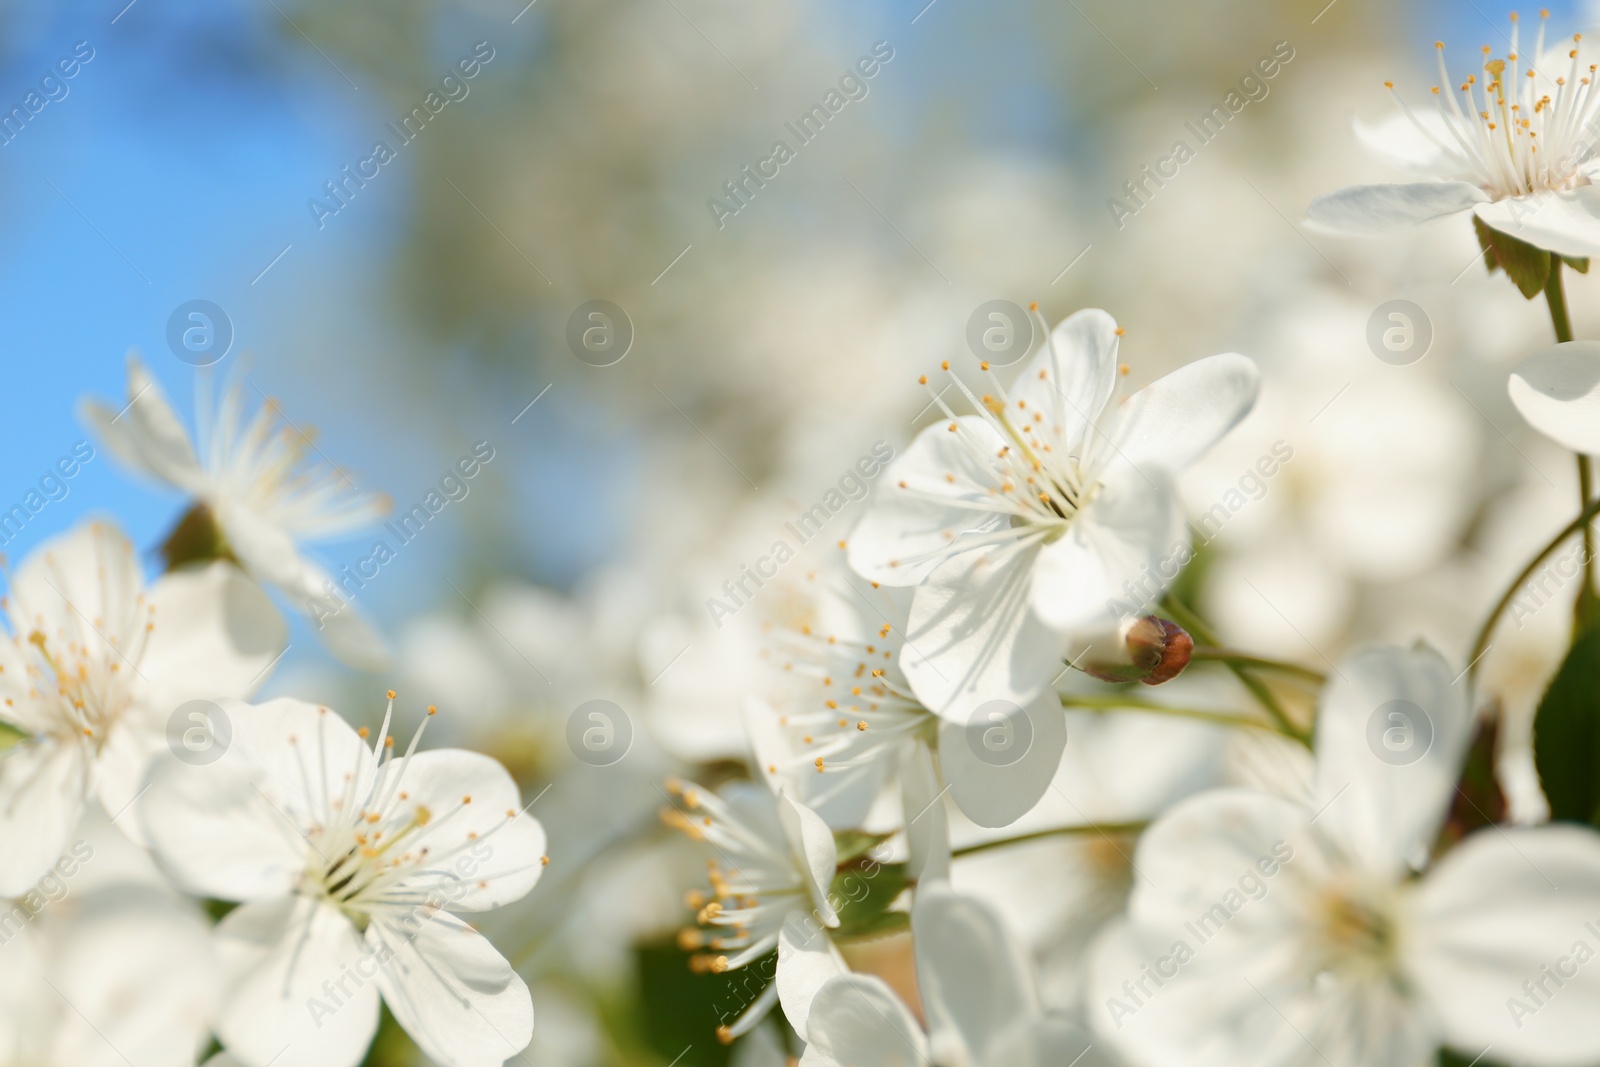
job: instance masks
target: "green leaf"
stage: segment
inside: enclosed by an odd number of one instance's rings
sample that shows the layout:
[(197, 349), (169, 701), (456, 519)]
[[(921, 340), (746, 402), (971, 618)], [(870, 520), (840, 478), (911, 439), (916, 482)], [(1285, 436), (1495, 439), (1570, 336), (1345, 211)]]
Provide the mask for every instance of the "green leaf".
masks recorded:
[(1573, 629), (1574, 639), (1600, 624), (1600, 601), (1589, 581), (1585, 580), (1582, 584), (1575, 599), (1573, 611), (1574, 624)]
[(846, 931), (842, 926), (840, 931), (834, 933), (835, 939), (843, 941), (858, 940), (866, 940), (887, 936), (909, 928), (910, 922), (909, 913), (902, 911), (883, 911), (870, 918), (852, 922)]
[(837, 853), (837, 864), (841, 867), (855, 862), (867, 853), (892, 837), (892, 833), (873, 833), (857, 830), (836, 830), (834, 834)]
[(695, 972), (689, 966), (690, 955), (669, 938), (635, 947), (638, 1024), (643, 1044), (667, 1062), (680, 1055), (679, 1067), (725, 1067), (730, 1057), (730, 1049), (717, 1040), (717, 1026), (731, 1024), (767, 985), (775, 972), (775, 951), (740, 969), (723, 973)]
[(1600, 627), (1586, 631), (1578, 637), (1539, 703), (1534, 725), (1535, 761), (1554, 820), (1592, 824), (1600, 814)]
[(1504, 271), (1526, 298), (1531, 299), (1543, 291), (1549, 278), (1551, 267), (1550, 253), (1488, 226), (1474, 216), (1474, 226), (1479, 242), (1485, 253), (1486, 263), (1491, 273), (1497, 266)]
[(830, 897), (839, 913), (840, 923), (835, 935), (842, 937), (881, 935), (882, 916), (910, 882), (904, 863), (882, 864), (870, 861), (864, 865), (846, 867), (838, 872), (830, 886)]
[(1581, 274), (1586, 274), (1589, 268), (1589, 257), (1579, 257), (1561, 256), (1562, 260), (1575, 271)]

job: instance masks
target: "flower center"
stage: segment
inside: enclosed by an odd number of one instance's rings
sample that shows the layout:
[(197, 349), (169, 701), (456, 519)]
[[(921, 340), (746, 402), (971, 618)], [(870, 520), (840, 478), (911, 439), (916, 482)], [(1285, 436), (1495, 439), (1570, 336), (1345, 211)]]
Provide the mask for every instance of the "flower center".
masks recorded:
[[(389, 733), (394, 697), (392, 692), (382, 728), (371, 750), (361, 744), (354, 765), (342, 775), (343, 793), (322, 797), (307, 781), (307, 795), (320, 812), (305, 813), (303, 826), (309, 849), (300, 891), (329, 901), (363, 930), (375, 912), (421, 907), (425, 912), (441, 908), (453, 879), (448, 863), (479, 840), (477, 832), (467, 833), (464, 839), (435, 849), (434, 832), (454, 822), (473, 802), (469, 794), (438, 812), (412, 797), (405, 787), (406, 772), (429, 719), (424, 718), (402, 757), (393, 757), (394, 739)], [(302, 766), (321, 766), (322, 756), (306, 753)], [(289, 745), (299, 748), (299, 738), (291, 735)], [(357, 732), (364, 740), (369, 734), (364, 727)], [(517, 813), (507, 810), (508, 821)], [(437, 713), (430, 705), (427, 716)]]
[(1395, 973), (1399, 946), (1398, 928), (1394, 902), (1387, 893), (1345, 884), (1328, 888), (1317, 900), (1315, 922), (1315, 957), (1321, 973), (1331, 973), (1337, 976), (1372, 977)]
[[(781, 634), (778, 650), (784, 657), (783, 670), (814, 677), (821, 692), (809, 691), (800, 710), (780, 716), (777, 724), (790, 732), (803, 745), (788, 763), (810, 763), (818, 773), (848, 770), (877, 760), (884, 749), (918, 737), (931, 741), (936, 735), (938, 720), (912, 693), (899, 665), (900, 640), (890, 623), (880, 626), (876, 640), (860, 641), (831, 634), (817, 635), (808, 624)], [(776, 773), (778, 764), (768, 766), (769, 773)]]
[(123, 651), (117, 638), (96, 634), (89, 637), (60, 635), (52, 640), (37, 628), (15, 641), (27, 665), (30, 695), (43, 712), (43, 721), (32, 724), (39, 732), (63, 739), (80, 739), (99, 750), (132, 700), (130, 676), (135, 676), (148, 634), (154, 629), (153, 609), (145, 608), (145, 625), (136, 629), (133, 647)]
[(1600, 99), (1592, 87), (1597, 65), (1580, 66), (1580, 35), (1574, 35), (1567, 73), (1552, 76), (1533, 65), (1543, 59), (1546, 11), (1542, 11), (1535, 49), (1531, 58), (1518, 54), (1518, 17), (1512, 13), (1511, 46), (1505, 58), (1488, 58), (1491, 48), (1484, 46), (1484, 78), (1471, 74), (1452, 91), (1441, 42), (1436, 42), (1441, 84), (1432, 88), (1444, 129), (1443, 135), (1425, 125), (1395, 96), (1405, 114), (1446, 157), (1459, 161), (1471, 179), (1496, 199), (1524, 196), (1539, 191), (1564, 191), (1590, 182), (1582, 169), (1595, 153), (1595, 123), (1600, 117)]
[(775, 826), (764, 832), (746, 822), (722, 799), (697, 786), (670, 778), (666, 789), (679, 799), (660, 813), (664, 823), (695, 840), (709, 842), (727, 865), (714, 858), (707, 862), (709, 891), (693, 890), (685, 897), (687, 905), (696, 910), (696, 925), (679, 931), (679, 945), (686, 951), (709, 949), (690, 958), (691, 968), (700, 973), (719, 973), (744, 966), (775, 948), (785, 917), (797, 907), (807, 907), (808, 891), (794, 859), (788, 854), (781, 829)]

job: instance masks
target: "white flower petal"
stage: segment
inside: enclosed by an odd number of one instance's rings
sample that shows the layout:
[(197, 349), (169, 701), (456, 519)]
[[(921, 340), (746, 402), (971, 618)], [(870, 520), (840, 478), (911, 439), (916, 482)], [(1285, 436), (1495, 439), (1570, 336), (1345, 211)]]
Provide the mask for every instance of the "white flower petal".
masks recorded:
[(62, 855), (81, 816), (89, 783), (89, 767), (85, 749), (68, 742), (21, 740), (0, 759), (0, 858), (0, 896), (17, 897), (29, 890)]
[(356, 1067), (377, 1030), (379, 993), (373, 978), (378, 968), (350, 921), (333, 908), (298, 894), (268, 902), (245, 903), (228, 914), (216, 928), (217, 951), (226, 979), (216, 1027), (220, 1040), (231, 1054), (253, 1067)]
[(399, 927), (391, 921), (374, 922), (365, 935), (369, 953), (384, 964), (376, 976), (384, 998), (399, 1023), (429, 1057), (444, 1067), (498, 1067), (528, 1046), (534, 1028), (534, 1009), (527, 985), (486, 938), (452, 915), (440, 913)]
[(302, 555), (291, 533), (242, 505), (219, 501), (216, 516), (236, 556), (257, 579), (280, 588), (292, 605), (309, 619), (323, 644), (342, 662), (361, 670), (380, 671), (390, 668), (391, 658), (386, 642), (321, 566)]
[[(313, 852), (287, 813), (271, 800), (272, 784), (235, 750), (206, 765), (189, 764), (170, 754), (155, 759), (150, 769), (148, 785), (135, 808), (143, 837), (165, 872), (187, 892), (227, 900), (268, 900), (294, 890)], [(238, 705), (246, 714), (256, 709)], [(238, 721), (239, 715), (230, 713), (230, 721)]]
[(1454, 136), (1444, 116), (1436, 110), (1424, 109), (1413, 113), (1393, 112), (1376, 123), (1366, 123), (1358, 118), (1353, 120), (1353, 130), (1358, 141), (1367, 149), (1393, 163), (1421, 174), (1430, 174), (1465, 170), (1469, 164), (1457, 149), (1440, 147), (1451, 146)]
[(1574, 452), (1589, 454), (1600, 453), (1600, 341), (1578, 341), (1559, 344), (1539, 351), (1519, 365), (1509, 378), (1508, 389), (1511, 400), (1529, 424), (1541, 433)]
[(948, 813), (943, 802), (944, 789), (931, 752), (926, 744), (914, 743), (903, 750), (899, 768), (903, 814), (908, 848), (907, 875), (922, 884), (948, 878), (951, 860)]
[(266, 670), (284, 650), (288, 630), (266, 594), (232, 563), (220, 561), (167, 573), (152, 585), (149, 596), (157, 618), (138, 669), (150, 680), (170, 709), (191, 698), (246, 697), (266, 678)]
[(1534, 246), (1561, 255), (1579, 257), (1600, 255), (1600, 187), (1588, 185), (1561, 192), (1543, 191), (1529, 195), (1479, 205), (1474, 209), (1477, 216), (1491, 227)]
[(499, 907), (525, 896), (539, 880), (547, 838), (539, 821), (525, 812), (517, 785), (498, 760), (466, 750), (442, 749), (415, 753), (407, 762), (397, 788), (409, 795), (406, 804), (429, 811), (428, 823), (408, 844), (413, 848), (421, 846), (429, 849), (429, 866), (415, 874), (411, 884), (434, 891), (450, 910), (477, 911)]
[(1171, 475), (1158, 468), (1122, 467), (1109, 475), (1097, 497), (1061, 538), (1041, 549), (1033, 575), (1031, 601), (1034, 615), (1055, 630), (1068, 635), (1116, 630), (1121, 622), (1145, 612), (1190, 558), (1189, 537), (1184, 511)]
[(911, 916), (918, 981), (933, 1057), (938, 1062), (990, 1063), (995, 1043), (1039, 1010), (1025, 955), (990, 906), (938, 884), (919, 888)]
[(1048, 340), (1022, 370), (1010, 398), (1027, 406), (1017, 410), (1045, 411), (1049, 423), (1060, 428), (1061, 440), (1077, 447), (1096, 422), (1114, 390), (1118, 376), (1118, 341), (1116, 321), (1101, 309), (1083, 309), (1066, 318), (1055, 327)]
[(1475, 185), (1462, 181), (1426, 181), (1414, 183), (1359, 185), (1348, 187), (1314, 199), (1306, 212), (1308, 221), (1322, 230), (1355, 235), (1382, 235), (1463, 211), (1488, 201), (1489, 197)]
[(238, 502), (226, 498), (213, 501), (214, 516), (234, 554), (251, 574), (261, 581), (282, 587), (291, 596), (326, 595), (321, 584), (312, 585), (307, 573), (307, 561), (301, 556), (291, 533)]
[(939, 724), (939, 763), (957, 807), (972, 821), (983, 827), (1005, 827), (1015, 822), (1035, 806), (1048, 789), (1060, 765), (1067, 738), (1065, 717), (1057, 694), (1051, 689), (1017, 713), (982, 715), (981, 707), (973, 720), (963, 725), (944, 717)]
[(1600, 836), (1588, 828), (1554, 825), (1535, 829), (1484, 829), (1471, 835), (1424, 877), (1414, 899), (1415, 927), (1407, 950), (1407, 971), (1444, 1025), (1447, 1043), (1471, 1056), (1492, 1045), (1494, 1059), (1545, 1067), (1600, 1061), (1600, 1030), (1594, 1023), (1600, 990)]
[(1014, 1028), (997, 1040), (989, 1062), (998, 1067), (1124, 1067), (1103, 1044), (1085, 1029), (1061, 1019), (1040, 1017)]
[(991, 485), (994, 477), (983, 457), (998, 453), (1006, 444), (983, 417), (970, 415), (923, 428), (911, 445), (884, 470), (881, 488), (847, 541), (849, 565), (860, 576), (887, 586), (917, 585), (938, 566), (951, 543), (950, 534), (1004, 528), (1005, 516), (985, 513), (992, 504), (987, 494), (973, 487)]
[(848, 968), (815, 915), (796, 911), (786, 918), (779, 933), (775, 982), (778, 998), (786, 1018), (797, 1033), (803, 1036), (808, 1035), (810, 1015), (818, 992), (832, 979), (847, 972)]
[(828, 927), (838, 926), (838, 915), (828, 899), (830, 886), (837, 869), (837, 850), (832, 831), (819, 815), (781, 791), (777, 798), (777, 812), (789, 845), (789, 852), (803, 861), (801, 871), (807, 880), (807, 887), (820, 920)]
[(1033, 565), (1040, 550), (1032, 546), (966, 552), (947, 561), (915, 592), (900, 664), (916, 696), (930, 709), (964, 722), (970, 711), (988, 700), (1003, 700), (1026, 706), (1063, 670), (1061, 655), (1063, 640), (1032, 612)]
[[(1186, 931), (1179, 937), (1146, 935), (1120, 922), (1109, 927), (1093, 948), (1089, 1008), (1093, 1029), (1129, 1062), (1197, 1067), (1311, 1067), (1314, 1063), (1323, 1067), (1427, 1067), (1434, 1062), (1436, 1036), (1408, 996), (1382, 981), (1351, 988), (1315, 983), (1307, 972), (1304, 942), (1288, 930), (1281, 936), (1249, 938), (1230, 952), (1218, 954), (1216, 942)], [(1180, 942), (1189, 954), (1185, 963), (1179, 953)]]
[(82, 643), (94, 653), (121, 658), (112, 648), (112, 642), (122, 646), (121, 654), (126, 655), (135, 635), (134, 628), (145, 624), (138, 602), (143, 583), (135, 551), (124, 534), (109, 523), (91, 520), (47, 541), (28, 554), (12, 576), (7, 606), (15, 634), (25, 637), (37, 629), (48, 642)]
[(792, 1067), (781, 1026), (776, 1021), (757, 1026), (746, 1034), (733, 1048), (729, 1067)]
[(1375, 872), (1396, 878), (1413, 858), (1426, 852), (1448, 812), (1467, 746), (1471, 743), (1473, 720), (1466, 687), (1454, 683), (1455, 673), (1437, 652), (1422, 646), (1412, 649), (1374, 648), (1344, 658), (1322, 693), (1317, 722), (1315, 804), (1321, 811), (1317, 825)]
[(87, 401), (80, 405), (80, 416), (119, 460), (135, 471), (191, 493), (196, 493), (204, 481), (186, 430), (159, 386), (136, 357), (130, 353), (128, 360), (128, 401), (113, 408), (98, 401)]
[[(279, 809), (315, 822), (328, 822), (348, 791), (359, 800), (367, 795), (375, 765), (367, 742), (337, 714), (326, 707), (290, 698), (280, 698), (254, 705), (231, 700), (216, 701), (229, 718), (233, 738), (232, 748), (224, 760), (236, 753), (264, 771), (267, 777), (259, 786)], [(346, 777), (359, 767), (358, 780), (352, 784)]]
[(394, 660), (387, 641), (353, 601), (342, 596), (336, 600), (327, 596), (326, 591), (331, 583), (322, 568), (308, 560), (302, 560), (302, 575), (298, 589), (285, 586), (285, 593), (307, 617), (322, 644), (341, 662), (356, 669), (376, 674), (391, 669)]
[(148, 847), (134, 804), (143, 789), (152, 759), (166, 751), (164, 732), (167, 716), (153, 706), (133, 705), (124, 711), (95, 758), (92, 771), (93, 789), (107, 815), (126, 836), (142, 847)]
[(82, 910), (65, 926), (60, 941), (52, 944), (52, 974), (46, 996), (70, 1003), (53, 1029), (51, 1063), (86, 1067), (188, 1067), (206, 1042), (218, 984), (207, 926), (194, 907), (158, 891), (132, 890), (125, 884), (113, 892), (94, 893), (78, 901)]
[(918, 1023), (885, 982), (870, 975), (846, 974), (829, 981), (816, 996), (801, 1067), (919, 1067), (929, 1062), (926, 1042)]
[(1187, 936), (1186, 924), (1209, 914), (1219, 903), (1225, 910), (1217, 915), (1223, 928), (1212, 935), (1205, 951), (1212, 959), (1235, 950), (1252, 953), (1249, 943), (1274, 932), (1291, 929), (1298, 917), (1296, 894), (1327, 879), (1327, 860), (1312, 831), (1313, 811), (1290, 801), (1254, 790), (1233, 788), (1208, 791), (1179, 802), (1144, 832), (1134, 856), (1135, 885), (1129, 908), (1132, 920), (1158, 940)]
[(1251, 412), (1260, 389), (1260, 372), (1253, 360), (1236, 353), (1221, 353), (1185, 365), (1139, 390), (1122, 404), (1112, 435), (1115, 455), (1106, 457), (1110, 465), (1130, 464), (1142, 468), (1157, 467), (1177, 474), (1208, 451)]

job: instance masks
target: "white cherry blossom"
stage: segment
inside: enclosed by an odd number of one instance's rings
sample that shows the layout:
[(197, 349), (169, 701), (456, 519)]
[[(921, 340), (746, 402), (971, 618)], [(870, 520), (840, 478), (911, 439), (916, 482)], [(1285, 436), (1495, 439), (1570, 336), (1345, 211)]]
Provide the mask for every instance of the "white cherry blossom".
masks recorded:
[(1600, 1005), (1600, 970), (1582, 966), (1600, 941), (1591, 925), (1600, 914), (1600, 834), (1575, 826), (1479, 830), (1443, 854), (1419, 877), (1452, 802), (1473, 725), (1466, 691), (1442, 657), (1421, 647), (1360, 652), (1341, 662), (1320, 703), (1314, 792), (1309, 804), (1247, 789), (1212, 790), (1178, 804), (1144, 833), (1133, 861), (1137, 874), (1126, 923), (1108, 932), (1095, 952), (1090, 1009), (1095, 1029), (1136, 1064), (1219, 1067), (1247, 1062), (1268, 1067), (1322, 1063), (1337, 1067), (1430, 1062), (1441, 1044), (1467, 1056), (1553, 1067), (1600, 1059), (1600, 1036), (1591, 1023)]
[(287, 422), (274, 400), (266, 400), (253, 416), (247, 414), (244, 383), (233, 379), (213, 410), (205, 397), (197, 396), (199, 435), (194, 445), (165, 394), (136, 356), (128, 359), (128, 401), (122, 406), (87, 399), (81, 406), (81, 415), (122, 463), (138, 474), (188, 494), (199, 506), (185, 519), (213, 523), (225, 550), (260, 581), (279, 588), (296, 609), (308, 615), (322, 640), (337, 657), (355, 667), (372, 670), (384, 669), (390, 660), (383, 639), (334, 585), (325, 569), (301, 553), (300, 543), (346, 533), (375, 523), (390, 508), (387, 497), (359, 490), (348, 474), (330, 463), (307, 434)]
[(155, 856), (180, 887), (198, 895), (241, 902), (216, 928), (216, 946), (225, 974), (216, 1030), (228, 1052), (250, 1067), (351, 1067), (360, 1062), (376, 1030), (380, 997), (426, 1055), (447, 1067), (492, 1067), (527, 1046), (535, 1019), (527, 985), (486, 939), (453, 913), (491, 910), (524, 896), (538, 880), (544, 860), (544, 829), (523, 808), (516, 785), (498, 762), (463, 749), (416, 752), (421, 726), (402, 756), (394, 756), (392, 693), (383, 725), (372, 744), (329, 709), (286, 698), (255, 706), (225, 701), (233, 738), (223, 758), (200, 767), (169, 759), (156, 764), (140, 810)]
[[(758, 764), (774, 782), (782, 782), (838, 829), (857, 828), (892, 779), (898, 783), (912, 878), (942, 877), (949, 868), (949, 825), (942, 799), (946, 791), (967, 816), (982, 826), (1006, 827), (1034, 807), (1049, 787), (1068, 739), (1064, 715), (1054, 691), (1041, 694), (1025, 710), (969, 724), (938, 716), (917, 698), (901, 669), (911, 591), (903, 588), (869, 588), (849, 575), (820, 572), (835, 581), (808, 581), (817, 614), (805, 622), (773, 629), (772, 663), (791, 684), (775, 691), (770, 700), (751, 700), (746, 723)], [(985, 739), (1011, 747), (987, 748)]]
[(719, 794), (675, 779), (667, 783), (675, 801), (661, 812), (664, 822), (713, 849), (707, 864), (709, 891), (692, 891), (688, 898), (698, 925), (680, 930), (679, 944), (687, 950), (705, 949), (690, 959), (695, 970), (720, 973), (749, 965), (777, 950), (774, 980), (734, 1019), (718, 1026), (717, 1037), (726, 1043), (754, 1028), (778, 1002), (790, 1023), (803, 1033), (811, 1002), (824, 981), (845, 971), (844, 961), (825, 931), (841, 923), (830, 890), (839, 858), (833, 832), (815, 812), (781, 791), (775, 795), (755, 783), (733, 782)]
[(1415, 113), (1396, 95), (1401, 112), (1377, 127), (1357, 126), (1358, 135), (1371, 149), (1427, 179), (1408, 183), (1352, 186), (1317, 198), (1308, 209), (1309, 220), (1325, 229), (1354, 234), (1381, 234), (1469, 211), (1492, 228), (1552, 252), (1581, 258), (1600, 253), (1600, 190), (1593, 182), (1600, 169), (1594, 125), (1600, 116), (1600, 95), (1594, 88), (1596, 65), (1583, 61), (1581, 37), (1575, 35), (1569, 47), (1546, 50), (1543, 14), (1532, 53), (1522, 55), (1519, 46), (1519, 23), (1513, 13), (1509, 50), (1504, 58), (1491, 58), (1485, 46), (1483, 71), (1452, 79), (1445, 63), (1443, 42), (1436, 43), (1440, 82), (1431, 89), (1437, 108)]
[(248, 695), (284, 649), (285, 627), (265, 595), (231, 562), (181, 568), (145, 586), (134, 549), (120, 530), (94, 520), (42, 544), (25, 558), (12, 576), (3, 608), (10, 633), (0, 640), (0, 722), (23, 736), (0, 754), (0, 895), (17, 895), (42, 876), (64, 851), (89, 801), (97, 800), (125, 832), (137, 837), (136, 820), (122, 817), (138, 793), (148, 762), (164, 747), (169, 718), (184, 702)]
[(1115, 629), (1159, 596), (1189, 558), (1189, 534), (1174, 477), (1243, 418), (1254, 402), (1260, 377), (1254, 363), (1238, 354), (1216, 355), (1181, 368), (1127, 398), (1113, 400), (1123, 369), (1118, 362), (1119, 329), (1109, 314), (1091, 308), (1063, 320), (1023, 368), (1011, 391), (994, 379), (981, 397), (953, 376), (978, 413), (958, 416), (939, 399), (947, 418), (925, 429), (883, 474), (884, 485), (848, 541), (849, 563), (861, 576), (888, 586), (916, 586), (901, 664), (913, 692), (938, 713), (965, 723), (980, 704), (997, 699), (1025, 707), (1060, 676), (1073, 635), (1095, 636)]

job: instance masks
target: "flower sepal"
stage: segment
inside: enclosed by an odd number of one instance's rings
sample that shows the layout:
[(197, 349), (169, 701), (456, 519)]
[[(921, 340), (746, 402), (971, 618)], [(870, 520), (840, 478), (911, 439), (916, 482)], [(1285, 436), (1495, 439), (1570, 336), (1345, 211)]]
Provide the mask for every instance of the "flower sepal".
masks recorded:
[[(1530, 300), (1542, 293), (1548, 282), (1551, 269), (1551, 253), (1489, 226), (1479, 218), (1473, 217), (1474, 230), (1484, 254), (1486, 268), (1491, 275), (1497, 269), (1502, 270), (1524, 296)], [(1583, 259), (1583, 269), (1587, 270), (1587, 259)]]
[(196, 502), (175, 524), (158, 548), (168, 572), (187, 564), (222, 560), (239, 564), (223, 530), (208, 506), (202, 502)]

